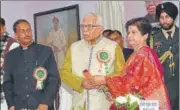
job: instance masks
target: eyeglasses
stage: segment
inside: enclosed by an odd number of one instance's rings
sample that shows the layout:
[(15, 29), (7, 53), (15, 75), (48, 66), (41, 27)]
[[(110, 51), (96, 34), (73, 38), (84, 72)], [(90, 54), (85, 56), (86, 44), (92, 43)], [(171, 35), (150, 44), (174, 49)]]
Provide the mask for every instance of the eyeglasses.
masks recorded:
[(163, 0), (147, 0), (144, 2), (149, 3), (151, 2), (156, 3), (161, 2)]
[(80, 27), (81, 29), (85, 29), (85, 28), (89, 30), (93, 29), (95, 27), (99, 27), (101, 25), (90, 25), (92, 24), (85, 25), (81, 24)]

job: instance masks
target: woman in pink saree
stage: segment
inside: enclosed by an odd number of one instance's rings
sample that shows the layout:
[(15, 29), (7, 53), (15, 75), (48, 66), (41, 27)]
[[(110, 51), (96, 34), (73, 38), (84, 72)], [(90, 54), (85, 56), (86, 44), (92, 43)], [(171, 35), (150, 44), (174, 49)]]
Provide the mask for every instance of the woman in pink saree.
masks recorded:
[(148, 37), (151, 30), (151, 26), (147, 19), (141, 18), (136, 18), (131, 20), (126, 23), (126, 27), (128, 36), (128, 41), (134, 50), (134, 53), (130, 56), (125, 65), (125, 67), (120, 76), (105, 76), (107, 77), (101, 76), (95, 76), (94, 79), (95, 83), (100, 85), (105, 83), (108, 87), (112, 96), (115, 98), (115, 97), (122, 96), (128, 93), (135, 93), (139, 94), (146, 100), (158, 100), (159, 102), (159, 110), (171, 110), (170, 103), (166, 88), (163, 81), (163, 70), (161, 64), (155, 51), (146, 45), (146, 40)]

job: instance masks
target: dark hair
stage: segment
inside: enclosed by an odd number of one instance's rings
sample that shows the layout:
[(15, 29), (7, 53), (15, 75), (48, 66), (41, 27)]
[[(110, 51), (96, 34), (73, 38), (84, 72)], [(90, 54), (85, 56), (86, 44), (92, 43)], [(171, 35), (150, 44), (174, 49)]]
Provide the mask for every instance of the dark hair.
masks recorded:
[(0, 25), (5, 26), (5, 20), (4, 19), (0, 17)]
[(111, 29), (108, 29), (104, 30), (102, 34), (104, 35), (104, 33), (108, 32), (108, 33), (107, 37), (108, 36), (111, 34), (112, 30)]
[(113, 30), (109, 29), (107, 29), (103, 31), (103, 33), (107, 32), (111, 32)]
[(20, 19), (16, 21), (13, 26), (13, 30), (16, 34), (16, 29), (17, 25), (23, 22), (25, 22), (29, 24), (30, 26), (30, 23), (26, 20), (24, 19)]
[(152, 27), (149, 21), (150, 20), (145, 19), (147, 18), (139, 17), (141, 18), (136, 18), (129, 20), (126, 24), (126, 31), (128, 31), (128, 27), (131, 26), (137, 26), (138, 29), (141, 33), (143, 35), (147, 34), (150, 35)]
[(122, 37), (122, 33), (118, 30), (115, 30), (111, 33), (118, 33), (120, 37), (121, 35)]
[(115, 33), (119, 34), (119, 38), (123, 37), (122, 36), (121, 32), (117, 30), (113, 30), (112, 32), (108, 34), (107, 38), (110, 38), (111, 35)]

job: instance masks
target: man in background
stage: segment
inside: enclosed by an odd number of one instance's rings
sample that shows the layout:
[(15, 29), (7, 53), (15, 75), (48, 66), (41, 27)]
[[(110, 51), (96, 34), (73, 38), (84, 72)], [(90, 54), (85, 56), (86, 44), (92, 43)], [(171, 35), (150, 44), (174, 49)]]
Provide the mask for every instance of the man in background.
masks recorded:
[(151, 47), (155, 49), (164, 68), (164, 78), (165, 84), (167, 88), (170, 97), (171, 107), (172, 105), (172, 110), (179, 110), (179, 67), (179, 28), (175, 25), (175, 21), (178, 14), (178, 9), (176, 5), (171, 2), (164, 2), (166, 3), (159, 4), (156, 9), (156, 15), (158, 20), (161, 27), (160, 29), (155, 32), (154, 33), (150, 40)]
[(125, 61), (127, 61), (128, 57), (133, 53), (133, 49), (125, 48), (124, 47), (124, 39), (120, 31), (116, 30), (113, 31), (109, 34), (108, 38), (118, 43), (122, 50), (124, 55)]
[(164, 1), (162, 0), (145, 0), (145, 6), (147, 11), (147, 15), (146, 13), (145, 18), (149, 20), (149, 22), (153, 23), (157, 23), (158, 21), (158, 19), (156, 17), (156, 6)]
[(5, 100), (4, 94), (2, 86), (3, 81), (4, 69), (4, 60), (7, 53), (11, 50), (19, 46), (19, 42), (18, 44), (15, 39), (12, 38), (7, 35), (5, 21), (4, 19), (0, 17), (0, 57), (1, 55), (0, 64), (0, 96), (1, 106), (1, 110), (7, 110), (7, 106)]
[(104, 37), (107, 37), (111, 34), (112, 30), (111, 29), (107, 29), (105, 30), (104, 30), (102, 34), (103, 34)]

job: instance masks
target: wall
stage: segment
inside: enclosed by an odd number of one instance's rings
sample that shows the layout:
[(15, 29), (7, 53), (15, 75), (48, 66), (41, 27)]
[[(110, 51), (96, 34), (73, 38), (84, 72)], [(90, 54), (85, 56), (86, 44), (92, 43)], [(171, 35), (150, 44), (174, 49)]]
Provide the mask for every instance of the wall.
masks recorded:
[(17, 19), (21, 18), (25, 18), (24, 3), (21, 1), (16, 1), (16, 3), (11, 1), (1, 1), (1, 15), (4, 19), (5, 17), (6, 22), (7, 30), (12, 36), (13, 31), (13, 27), (12, 29), (13, 24)]
[(76, 4), (79, 4), (79, 10), (80, 20), (82, 20), (83, 16), (90, 12), (95, 12), (98, 5), (98, 1), (1, 1), (1, 16), (5, 18), (6, 19), (7, 29), (7, 31), (11, 34), (9, 35), (13, 35), (13, 30), (12, 28), (13, 24), (17, 19), (22, 18), (27, 19), (30, 23), (32, 26), (33, 29), (34, 27), (34, 21), (33, 14), (36, 13), (45, 11), (53, 9), (59, 8)]
[[(33, 14), (36, 13), (45, 11), (49, 10), (63, 7), (76, 4), (79, 4), (79, 10), (80, 20), (82, 20), (83, 16), (90, 12), (96, 12), (96, 10), (98, 6), (98, 1), (1, 1), (1, 16), (5, 18), (6, 19), (7, 29), (7, 31), (11, 34), (9, 35), (13, 35), (13, 31), (12, 27), (14, 22), (18, 19), (20, 18), (24, 18), (28, 20), (31, 24), (34, 29), (34, 27)], [(131, 7), (129, 8), (125, 8), (125, 13), (135, 13), (130, 15), (126, 14), (125, 15), (126, 20), (129, 20), (131, 18), (139, 16), (144, 16), (144, 13), (146, 13), (146, 10), (144, 6), (144, 2), (142, 1), (124, 1), (124, 7)], [(179, 5), (178, 1), (170, 1), (174, 3), (178, 6), (179, 9)], [(177, 26), (179, 26), (179, 16), (178, 16), (176, 21)], [(136, 7), (137, 6), (139, 7)]]

